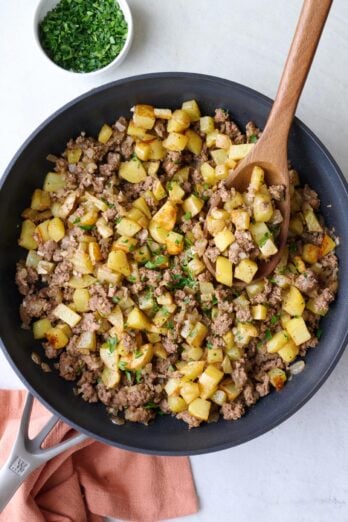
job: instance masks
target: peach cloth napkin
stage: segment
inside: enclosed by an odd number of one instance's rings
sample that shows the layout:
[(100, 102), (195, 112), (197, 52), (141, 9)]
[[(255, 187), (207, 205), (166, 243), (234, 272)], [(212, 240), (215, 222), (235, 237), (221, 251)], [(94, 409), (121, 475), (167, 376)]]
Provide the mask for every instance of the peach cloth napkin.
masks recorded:
[[(198, 503), (192, 476), (189, 459), (184, 457), (165, 457), (149, 456), (117, 449), (89, 439), (56, 457), (33, 472), (22, 485), (0, 516), (0, 522), (101, 522), (104, 516), (137, 522), (150, 522), (192, 514), (198, 511)], [(0, 466), (6, 459), (16, 435), (26, 395), (25, 390), (0, 390)], [(35, 399), (30, 424), (30, 434), (36, 434), (51, 414)], [(47, 446), (63, 439), (71, 429), (64, 422), (59, 422), (48, 436)]]

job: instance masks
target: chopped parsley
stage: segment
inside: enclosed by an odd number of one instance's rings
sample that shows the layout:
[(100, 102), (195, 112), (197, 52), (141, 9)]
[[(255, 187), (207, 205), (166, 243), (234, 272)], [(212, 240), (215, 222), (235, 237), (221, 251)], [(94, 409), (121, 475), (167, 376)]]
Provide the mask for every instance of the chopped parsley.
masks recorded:
[(271, 324), (274, 325), (278, 323), (280, 317), (277, 313), (276, 315), (273, 315), (270, 320)]
[(190, 212), (186, 212), (183, 216), (184, 220), (188, 221), (189, 220), (192, 218), (192, 213)]
[(291, 243), (289, 246), (289, 250), (291, 254), (292, 252), (292, 254), (296, 253), (298, 248), (296, 243)]
[(128, 30), (127, 23), (120, 7), (115, 0), (87, 0), (81, 1), (61, 0), (54, 8), (48, 12), (39, 26), (39, 35), (41, 44), (52, 61), (66, 70), (77, 72), (91, 72), (105, 67), (119, 55), (126, 41)]
[(115, 219), (115, 223), (118, 224), (122, 221), (122, 217), (118, 216), (120, 217), (118, 217)]
[(127, 367), (127, 361), (119, 361), (118, 366), (121, 371), (125, 371)]
[(267, 240), (271, 238), (272, 236), (270, 232), (266, 232), (260, 240), (259, 242), (259, 246), (262, 247), (266, 244)]
[(139, 350), (138, 349), (135, 353), (135, 358), (138, 358), (142, 356), (144, 354)]
[(256, 135), (251, 135), (249, 138), (249, 142), (252, 143), (256, 143), (258, 138), (257, 137)]
[(212, 349), (213, 348), (213, 344), (211, 342), (207, 342), (206, 345), (208, 349)]
[(118, 339), (116, 335), (115, 337), (111, 337), (107, 339), (108, 350), (112, 353), (114, 352), (118, 343)]
[(265, 333), (264, 339), (262, 340), (266, 341), (269, 341), (272, 337), (271, 331), (268, 328)]
[(163, 255), (158, 255), (151, 261), (149, 261), (145, 263), (145, 267), (149, 269), (154, 269), (158, 268), (162, 265), (167, 262), (167, 257)]
[(167, 329), (173, 330), (174, 328), (174, 324), (172, 320), (169, 320), (166, 324)]
[(101, 198), (100, 198), (108, 207), (109, 208), (115, 208), (115, 205), (109, 202), (103, 197)]
[(168, 286), (172, 289), (182, 289), (186, 287), (188, 287), (192, 288), (196, 285), (196, 281), (191, 277), (185, 277), (179, 274), (172, 274), (172, 281)]
[(127, 278), (129, 282), (134, 283), (136, 282), (136, 276), (130, 275), (131, 276), (127, 276), (129, 277)]
[(73, 221), (73, 224), (77, 224), (80, 223), (81, 219), (79, 217), (77, 218)]
[(315, 334), (319, 341), (320, 337), (321, 338), (323, 331), (322, 329), (318, 328), (316, 332), (316, 334)]
[(140, 370), (136, 370), (135, 375), (136, 382), (139, 384), (142, 380), (142, 371)]
[(118, 304), (120, 301), (121, 300), (119, 296), (113, 296), (111, 299), (113, 303)]
[(129, 382), (131, 383), (132, 381), (132, 373), (130, 372), (131, 371), (125, 370), (125, 374), (128, 381)]
[(78, 225), (80, 229), (85, 230), (83, 231), (88, 231), (92, 230), (95, 226), (96, 225)]

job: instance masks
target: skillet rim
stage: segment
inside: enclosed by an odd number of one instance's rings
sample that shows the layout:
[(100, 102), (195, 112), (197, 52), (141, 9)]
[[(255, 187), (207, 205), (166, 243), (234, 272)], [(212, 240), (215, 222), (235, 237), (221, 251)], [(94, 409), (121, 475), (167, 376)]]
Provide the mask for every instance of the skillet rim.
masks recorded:
[[(324, 383), (333, 371), (344, 352), (348, 339), (348, 327), (342, 340), (329, 364), (318, 380), (315, 380), (310, 390), (302, 399), (292, 406), (287, 408), (286, 412), (280, 412), (273, 421), (266, 426), (258, 427), (246, 436), (238, 437), (230, 443), (215, 444), (208, 448), (205, 447), (187, 451), (160, 450), (158, 451), (109, 440), (82, 427), (55, 409), (45, 398), (41, 396), (22, 374), (21, 370), (14, 362), (3, 341), (0, 336), (0, 345), (6, 358), (15, 372), (26, 387), (52, 414), (58, 417), (79, 432), (83, 433), (100, 442), (126, 450), (154, 455), (173, 456), (185, 456), (205, 454), (228, 449), (250, 441), (268, 432), (284, 422), (298, 411), (305, 403), (309, 401)], [(110, 82), (92, 89), (75, 98), (58, 109), (43, 121), (26, 139), (11, 160), (1, 177), (0, 186), (0, 191), (17, 160), (35, 137), (40, 132), (59, 115), (77, 103), (114, 86), (125, 84), (134, 81), (163, 78), (189, 78), (217, 84), (232, 85), (236, 89), (247, 94), (248, 97), (256, 98), (271, 107), (273, 102), (270, 98), (255, 90), (242, 84), (215, 76), (198, 73), (174, 72), (159, 72), (131, 76)], [(317, 148), (321, 151), (330, 165), (330, 170), (334, 171), (348, 202), (348, 183), (334, 158), (317, 136), (300, 120), (295, 116), (294, 121), (299, 129), (312, 140)]]

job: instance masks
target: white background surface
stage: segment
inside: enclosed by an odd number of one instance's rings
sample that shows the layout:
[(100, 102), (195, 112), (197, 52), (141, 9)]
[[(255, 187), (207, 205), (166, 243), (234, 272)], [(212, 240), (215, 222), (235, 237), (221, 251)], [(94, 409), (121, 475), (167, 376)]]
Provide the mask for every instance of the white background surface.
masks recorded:
[[(140, 73), (170, 70), (208, 73), (243, 83), (273, 97), (299, 13), (301, 0), (153, 0), (129, 0), (134, 15), (136, 37), (131, 51), (123, 65), (107, 75), (90, 79), (64, 75), (45, 62), (35, 47), (32, 31), (33, 13), (37, 2), (33, 0), (0, 0), (0, 173), (22, 142), (39, 123), (66, 102), (97, 85), (116, 79)], [(201, 507), (200, 514), (180, 520), (190, 522), (249, 522), (257, 521), (308, 522), (348, 522), (348, 378), (348, 352), (327, 382), (310, 402), (292, 418), (270, 433), (241, 447), (211, 455), (194, 457), (192, 461)], [(336, 0), (334, 4), (298, 110), (298, 115), (319, 137), (327, 146), (344, 172), (348, 172), (347, 128), (348, 124), (348, 1)], [(18, 387), (22, 385), (0, 354), (0, 387)]]

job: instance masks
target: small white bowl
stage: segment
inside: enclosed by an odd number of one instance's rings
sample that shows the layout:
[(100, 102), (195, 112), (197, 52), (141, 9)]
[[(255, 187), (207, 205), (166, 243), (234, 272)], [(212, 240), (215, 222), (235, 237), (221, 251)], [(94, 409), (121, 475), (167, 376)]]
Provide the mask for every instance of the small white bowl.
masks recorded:
[(77, 72), (68, 70), (55, 63), (46, 53), (41, 44), (39, 34), (39, 25), (49, 11), (51, 11), (59, 2), (59, 0), (40, 0), (36, 9), (34, 17), (34, 32), (35, 40), (42, 55), (54, 66), (61, 71), (77, 76), (92, 76), (100, 74), (110, 70), (112, 68), (119, 66), (125, 58), (131, 46), (133, 38), (133, 19), (131, 11), (127, 2), (127, 0), (117, 0), (119, 6), (123, 13), (128, 26), (128, 30), (126, 40), (120, 53), (107, 65), (94, 71), (88, 72)]

